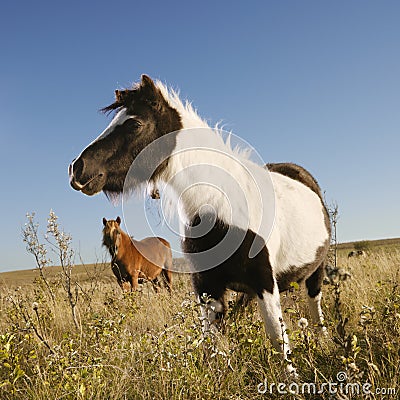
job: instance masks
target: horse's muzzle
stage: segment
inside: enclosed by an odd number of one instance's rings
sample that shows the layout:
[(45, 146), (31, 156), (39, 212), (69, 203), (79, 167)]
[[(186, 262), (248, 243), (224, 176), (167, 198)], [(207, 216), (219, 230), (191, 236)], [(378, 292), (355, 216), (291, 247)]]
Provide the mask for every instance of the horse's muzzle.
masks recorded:
[(81, 157), (75, 160), (70, 164), (68, 169), (70, 184), (72, 188), (85, 194), (90, 196), (95, 194), (101, 191), (104, 186), (106, 181), (106, 177), (104, 173), (99, 171), (89, 176), (85, 170), (84, 172), (84, 163)]

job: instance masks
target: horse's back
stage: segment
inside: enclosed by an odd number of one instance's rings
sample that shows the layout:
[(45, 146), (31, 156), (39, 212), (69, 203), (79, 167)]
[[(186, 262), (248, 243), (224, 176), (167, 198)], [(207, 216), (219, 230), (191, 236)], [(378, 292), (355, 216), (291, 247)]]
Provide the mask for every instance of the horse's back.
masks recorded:
[(172, 264), (172, 255), (169, 242), (163, 238), (155, 237), (148, 237), (138, 241), (134, 240), (133, 243), (135, 247), (144, 258), (146, 261), (156, 265), (162, 269), (166, 264)]
[(275, 172), (286, 176), (290, 178), (299, 182), (308, 187), (318, 195), (322, 199), (321, 191), (317, 181), (306, 169), (296, 164), (292, 163), (269, 163), (264, 166), (271, 172)]
[(303, 269), (305, 276), (313, 272), (321, 262), (325, 255), (328, 248), (330, 235), (330, 226), (329, 217), (326, 210), (318, 183), (307, 170), (297, 165), (289, 163), (282, 163), (278, 164), (267, 164), (266, 167), (271, 174), (275, 192), (275, 222), (273, 230), (267, 243), (268, 250), (275, 275), (282, 276)]
[(164, 251), (165, 248), (170, 249), (170, 244), (166, 239), (159, 237), (148, 237), (138, 241), (133, 241), (134, 244), (138, 249), (147, 247), (148, 248), (159, 249), (163, 249)]
[(166, 239), (159, 237), (154, 238), (159, 240), (158, 241), (162, 243), (166, 248), (167, 246), (167, 249), (170, 249), (171, 247), (169, 242)]

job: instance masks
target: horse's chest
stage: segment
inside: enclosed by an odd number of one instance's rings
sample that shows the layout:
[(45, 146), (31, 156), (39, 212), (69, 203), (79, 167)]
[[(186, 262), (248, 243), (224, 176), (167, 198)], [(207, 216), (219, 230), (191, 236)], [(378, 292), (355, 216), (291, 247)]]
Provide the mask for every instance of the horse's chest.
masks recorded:
[(119, 261), (120, 262), (113, 262), (112, 265), (112, 270), (117, 279), (125, 281), (128, 280), (129, 276), (129, 274), (126, 268), (124, 263)]
[(183, 248), (191, 264), (194, 273), (201, 274), (194, 280), (201, 281), (205, 279), (210, 283), (237, 291), (252, 292), (260, 295), (263, 288), (272, 291), (273, 281), (272, 272), (267, 249), (264, 240), (254, 232), (225, 224), (206, 215), (194, 219), (191, 224), (186, 227), (185, 238), (183, 242)]

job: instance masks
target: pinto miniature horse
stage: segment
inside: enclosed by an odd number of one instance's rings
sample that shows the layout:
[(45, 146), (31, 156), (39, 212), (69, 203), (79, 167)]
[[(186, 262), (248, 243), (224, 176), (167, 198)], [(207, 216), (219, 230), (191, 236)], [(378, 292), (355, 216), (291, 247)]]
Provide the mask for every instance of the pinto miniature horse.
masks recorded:
[(137, 290), (139, 281), (144, 280), (151, 281), (157, 292), (158, 276), (161, 274), (168, 290), (170, 291), (172, 286), (172, 255), (169, 242), (164, 239), (155, 237), (149, 237), (139, 241), (133, 239), (121, 229), (120, 224), (121, 220), (118, 216), (115, 220), (107, 220), (103, 217), (103, 244), (109, 251), (112, 258), (111, 263), (112, 270), (122, 290), (127, 292), (127, 286), (132, 291)]
[[(258, 165), (247, 158), (245, 153), (231, 147), (229, 141), (224, 141), (219, 130), (210, 127), (196, 112), (188, 102), (182, 103), (178, 94), (161, 83), (143, 75), (140, 82), (129, 89), (115, 91), (115, 102), (102, 110), (116, 113), (110, 124), (96, 140), (87, 146), (69, 167), (70, 184), (76, 190), (90, 196), (102, 191), (108, 196), (119, 195), (127, 187), (133, 190), (143, 187), (161, 187), (162, 198), (170, 198), (182, 221), (182, 248), (192, 267), (192, 281), (202, 310), (204, 331), (213, 330), (220, 315), (224, 312), (223, 297), (227, 288), (256, 296), (266, 330), (275, 348), (282, 352), (286, 361), (290, 352), (288, 338), (282, 316), (279, 292), (287, 290), (292, 282), (305, 282), (313, 322), (323, 328), (323, 316), (321, 306), (321, 284), (323, 279), (324, 263), (330, 241), (330, 226), (329, 217), (317, 182), (304, 168), (290, 163)], [(135, 168), (136, 174), (127, 174), (132, 164)], [(296, 370), (287, 362), (289, 373)]]

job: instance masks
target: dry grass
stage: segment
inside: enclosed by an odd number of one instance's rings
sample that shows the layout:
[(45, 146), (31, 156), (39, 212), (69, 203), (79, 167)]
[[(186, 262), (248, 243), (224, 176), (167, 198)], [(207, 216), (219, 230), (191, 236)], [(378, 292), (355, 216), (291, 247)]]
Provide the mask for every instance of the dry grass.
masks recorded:
[[(124, 296), (108, 271), (97, 265), (98, 273), (94, 274), (92, 266), (73, 277), (79, 281), (77, 307), (78, 330), (74, 326), (65, 292), (57, 279), (57, 274), (49, 277), (55, 296), (54, 302), (40, 279), (30, 276), (14, 285), (3, 281), (1, 289), (0, 354), (0, 398), (5, 399), (208, 399), (235, 399), (288, 398), (277, 392), (260, 394), (257, 386), (262, 382), (286, 382), (279, 354), (275, 354), (267, 339), (255, 305), (235, 313), (231, 308), (225, 322), (224, 334), (212, 339), (204, 339), (201, 332), (198, 306), (194, 300), (188, 276), (175, 276), (173, 296), (165, 290), (156, 295), (150, 286), (144, 286), (142, 291)], [(318, 383), (337, 382), (336, 373), (346, 371), (350, 382), (371, 383), (373, 392), (378, 388), (393, 388), (400, 394), (400, 296), (399, 277), (400, 251), (395, 249), (373, 248), (365, 258), (347, 259), (346, 254), (339, 254), (338, 266), (350, 272), (352, 278), (325, 285), (323, 305), (329, 336), (320, 339), (314, 327), (298, 328), (298, 319), (309, 316), (301, 288), (281, 295), (292, 342), (293, 360), (300, 374), (299, 382)], [(298, 399), (309, 398), (328, 399), (331, 395), (326, 392), (318, 395), (300, 394), (293, 397)], [(370, 398), (397, 398), (396, 394), (382, 397), (372, 393)], [(351, 393), (347, 398), (366, 398)]]

